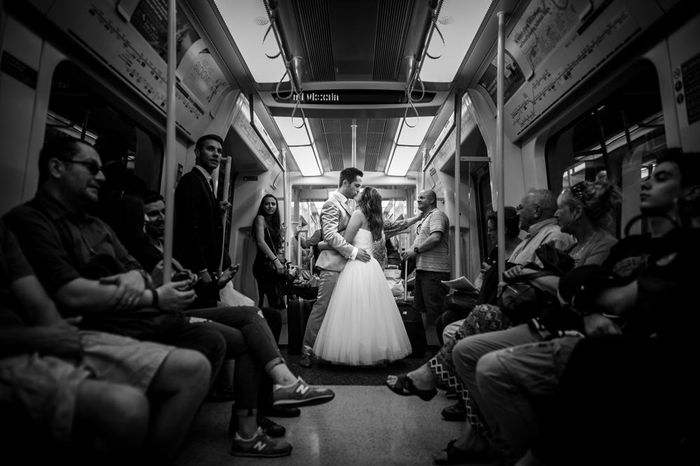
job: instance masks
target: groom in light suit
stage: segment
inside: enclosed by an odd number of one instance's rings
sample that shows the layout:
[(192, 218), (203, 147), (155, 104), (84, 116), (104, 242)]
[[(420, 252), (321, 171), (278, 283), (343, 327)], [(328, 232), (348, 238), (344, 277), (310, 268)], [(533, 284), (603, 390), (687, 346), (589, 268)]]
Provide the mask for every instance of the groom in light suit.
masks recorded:
[(323, 241), (333, 248), (322, 250), (315, 265), (320, 269), (318, 294), (309, 317), (304, 336), (302, 355), (299, 363), (304, 367), (311, 367), (312, 349), (322, 323), (332, 294), (340, 273), (343, 269), (347, 260), (359, 260), (367, 263), (371, 257), (367, 251), (355, 247), (344, 240), (343, 233), (355, 208), (354, 198), (357, 194), (362, 184), (363, 171), (350, 166), (340, 172), (339, 183), (339, 189), (330, 195), (329, 199), (324, 203), (320, 216)]

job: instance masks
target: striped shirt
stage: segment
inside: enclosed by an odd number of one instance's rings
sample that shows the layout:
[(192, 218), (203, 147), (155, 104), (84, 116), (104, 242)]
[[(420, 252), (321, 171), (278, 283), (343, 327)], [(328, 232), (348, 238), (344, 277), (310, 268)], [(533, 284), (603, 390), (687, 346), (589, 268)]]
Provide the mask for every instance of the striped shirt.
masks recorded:
[(555, 247), (563, 252), (567, 252), (575, 245), (576, 241), (570, 234), (562, 233), (558, 224), (556, 218), (550, 218), (532, 225), (523, 239), (516, 247), (511, 255), (508, 259), (508, 262), (523, 265), (532, 261), (541, 267), (543, 265), (536, 255), (536, 250), (540, 245), (553, 242)]
[(451, 268), (449, 253), (449, 219), (443, 212), (435, 208), (418, 224), (417, 231), (418, 235), (413, 246), (421, 246), (433, 232), (442, 232), (441, 240), (432, 248), (426, 251), (421, 250), (416, 259), (416, 269), (421, 271), (444, 272), (450, 272)]

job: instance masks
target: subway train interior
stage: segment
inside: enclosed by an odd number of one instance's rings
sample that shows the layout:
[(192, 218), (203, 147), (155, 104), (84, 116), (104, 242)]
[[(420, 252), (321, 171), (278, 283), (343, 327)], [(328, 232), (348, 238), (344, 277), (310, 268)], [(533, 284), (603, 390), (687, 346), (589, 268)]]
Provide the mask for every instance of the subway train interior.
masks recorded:
[[(197, 164), (196, 143), (200, 135), (217, 134), (223, 142), (220, 162), (212, 174), (217, 200), (231, 203), (223, 218), (222, 249), (239, 268), (231, 281), (233, 288), (263, 308), (253, 266), (258, 249), (252, 227), (263, 195), (275, 196), (282, 222), (280, 252), (299, 285), (303, 279), (316, 284), (313, 253), (300, 243), (322, 227), (324, 204), (339, 187), (340, 171), (353, 166), (362, 171), (361, 186), (375, 188), (381, 196), (385, 224), (421, 214), (421, 193), (433, 191), (435, 206), (450, 222), (444, 232), (448, 280), (464, 277), (474, 281), (494, 246), (504, 244), (501, 230), (495, 241), (487, 219), (494, 211), (502, 230), (505, 206), (517, 207), (531, 189), (548, 189), (556, 195), (584, 181), (614, 184), (622, 195), (607, 231), (618, 239), (647, 230), (638, 220), (642, 187), (667, 149), (700, 152), (700, 1), (689, 0), (0, 0), (0, 167), (0, 215), (34, 198), (39, 186), (39, 154), (47, 140), (67, 135), (94, 145), (102, 138), (122, 147), (121, 163), (166, 201), (164, 257), (170, 270), (175, 186)], [(442, 342), (432, 318), (422, 319), (426, 352), (376, 367), (344, 367), (315, 361), (311, 367), (301, 366), (299, 351), (293, 348), (301, 298), (288, 289), (282, 309), (282, 332), (277, 343), (292, 371), (311, 384), (333, 388), (336, 397), (329, 403), (302, 408), (301, 417), (272, 419), (286, 428), (285, 440), (295, 447), (290, 456), (262, 461), (289, 465), (430, 464), (448, 441), (462, 435), (465, 423), (444, 420), (440, 411), (456, 402), (444, 388), (426, 403), (413, 396), (398, 396), (384, 384), (387, 376), (415, 369), (438, 351)], [(261, 459), (230, 456), (230, 401), (206, 399), (198, 410), (174, 463), (179, 465), (260, 464)], [(419, 232), (413, 225), (390, 237), (386, 244), (397, 252), (383, 266), (389, 289), (399, 302), (409, 303), (416, 290), (400, 254), (414, 249)], [(464, 460), (450, 456), (446, 464), (500, 464), (481, 459)]]

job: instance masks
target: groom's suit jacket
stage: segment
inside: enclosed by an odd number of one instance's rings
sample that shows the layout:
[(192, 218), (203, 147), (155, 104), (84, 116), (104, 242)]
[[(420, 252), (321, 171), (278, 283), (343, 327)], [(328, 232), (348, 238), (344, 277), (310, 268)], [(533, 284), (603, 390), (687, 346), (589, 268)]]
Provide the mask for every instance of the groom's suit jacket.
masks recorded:
[(348, 258), (350, 258), (355, 248), (345, 240), (342, 234), (346, 228), (348, 224), (354, 208), (354, 201), (349, 199), (350, 207), (345, 203), (342, 195), (337, 191), (332, 193), (327, 201), (323, 205), (320, 216), (323, 241), (327, 242), (333, 249), (322, 250), (315, 265), (320, 268), (333, 271), (342, 271)]

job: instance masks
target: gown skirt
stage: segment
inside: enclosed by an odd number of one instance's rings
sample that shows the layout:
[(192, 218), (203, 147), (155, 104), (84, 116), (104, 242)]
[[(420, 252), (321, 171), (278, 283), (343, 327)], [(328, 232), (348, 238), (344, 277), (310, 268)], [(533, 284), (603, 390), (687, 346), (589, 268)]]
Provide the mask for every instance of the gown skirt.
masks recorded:
[[(347, 365), (372, 365), (402, 359), (411, 353), (412, 349), (398, 308), (383, 271), (376, 259), (372, 259), (366, 263), (356, 260), (349, 260), (340, 274), (330, 300), (328, 308), (317, 337), (313, 350), (316, 357), (329, 362)], [(360, 228), (353, 244), (369, 251), (367, 241), (371, 242), (371, 232)]]

